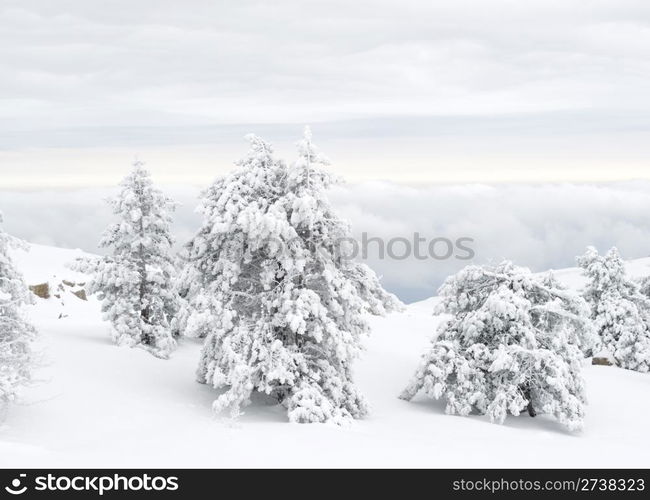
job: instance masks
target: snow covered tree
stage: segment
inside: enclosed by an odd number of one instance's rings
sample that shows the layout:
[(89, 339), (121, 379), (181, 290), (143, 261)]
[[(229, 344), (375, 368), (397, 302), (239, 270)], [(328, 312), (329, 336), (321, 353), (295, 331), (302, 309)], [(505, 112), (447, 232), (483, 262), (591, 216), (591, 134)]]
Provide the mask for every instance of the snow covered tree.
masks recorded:
[(143, 164), (136, 161), (130, 174), (121, 182), (119, 195), (110, 202), (118, 221), (107, 228), (100, 242), (100, 247), (112, 249), (111, 255), (95, 260), (79, 261), (76, 267), (79, 271), (92, 273), (92, 279), (88, 285), (88, 292), (97, 294), (101, 301), (105, 319), (112, 323), (112, 339), (119, 345), (136, 346), (144, 348), (159, 358), (167, 358), (176, 345), (171, 333), (170, 323), (178, 308), (178, 296), (173, 285), (175, 270), (171, 253), (172, 237), (170, 231), (171, 215), (176, 205), (153, 185), (149, 172), (143, 168)]
[(613, 358), (617, 365), (627, 369), (645, 372), (650, 371), (650, 299), (642, 293), (639, 283), (627, 277), (623, 260), (615, 247), (602, 257), (594, 247), (589, 247), (584, 255), (577, 259), (588, 281), (583, 294), (591, 307), (591, 314), (601, 342), (601, 349), (605, 351), (605, 355)]
[(198, 381), (227, 389), (212, 405), (217, 412), (228, 410), (235, 418), (254, 392), (267, 393), (287, 408), (291, 422), (342, 422), (363, 416), (367, 411), (366, 403), (352, 381), (352, 363), (360, 351), (362, 338), (369, 332), (366, 314), (382, 314), (400, 307), (399, 301), (382, 289), (376, 276), (367, 266), (354, 262), (340, 247), (342, 242), (349, 241), (349, 226), (333, 212), (325, 192), (335, 179), (322, 167), (328, 163), (312, 144), (309, 130), (298, 146), (299, 158), (291, 168), (275, 158), (270, 145), (253, 135), (246, 136), (252, 146), (234, 172), (215, 182), (204, 194), (202, 205), (203, 227), (187, 247), (187, 257), (201, 282), (191, 301), (193, 312), (187, 322), (190, 335), (206, 337), (198, 372)]
[(192, 311), (189, 300), (193, 296), (197, 295), (199, 291), (196, 287), (200, 282), (197, 278), (192, 267), (188, 265), (186, 261), (181, 254), (177, 254), (175, 259), (174, 266), (177, 271), (173, 285), (173, 291), (177, 299), (177, 304), (176, 311), (170, 323), (171, 332), (174, 340), (188, 334), (188, 327), (187, 323)]
[(421, 390), (434, 399), (446, 398), (446, 413), (466, 416), (472, 412), (487, 414), (492, 422), (503, 423), (508, 414), (517, 415), (526, 410), (531, 416), (544, 413), (553, 415), (571, 430), (581, 428), (584, 414), (585, 390), (581, 370), (585, 352), (595, 341), (587, 304), (582, 298), (560, 286), (552, 275), (539, 277), (506, 261), (495, 267), (468, 266), (447, 280), (439, 290), (441, 301), (436, 312), (452, 315), (442, 322), (429, 350), (425, 353), (412, 381), (401, 395), (402, 399), (410, 400)]
[(642, 277), (639, 281), (640, 290), (649, 300), (650, 298), (650, 276)]
[[(0, 418), (4, 415), (8, 404), (15, 399), (18, 389), (30, 380), (33, 360), (30, 344), (36, 334), (34, 327), (26, 320), (22, 311), (22, 306), (32, 302), (31, 295), (20, 274), (15, 268), (8, 253), (9, 245), (16, 242), (0, 228)], [(0, 224), (2, 221), (2, 214), (0, 214)]]

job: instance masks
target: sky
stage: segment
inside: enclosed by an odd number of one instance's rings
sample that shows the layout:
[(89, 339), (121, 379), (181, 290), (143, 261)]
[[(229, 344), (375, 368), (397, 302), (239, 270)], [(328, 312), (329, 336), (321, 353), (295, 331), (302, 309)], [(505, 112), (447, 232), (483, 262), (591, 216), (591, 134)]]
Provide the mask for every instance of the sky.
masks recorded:
[[(0, 0), (0, 205), (8, 232), (31, 241), (97, 252), (99, 233), (112, 217), (103, 198), (111, 194), (136, 157), (145, 162), (158, 184), (181, 203), (173, 229), (179, 244), (190, 238), (201, 220), (194, 211), (200, 190), (229, 170), (248, 147), (242, 137), (251, 131), (272, 142), (278, 155), (290, 162), (304, 125), (311, 125), (315, 141), (332, 162), (331, 169), (349, 181), (332, 192), (333, 205), (351, 222), (355, 237), (411, 238), (416, 231), (427, 237), (473, 237), (476, 264), (509, 258), (535, 270), (570, 266), (588, 243), (603, 250), (617, 244), (627, 258), (647, 257), (650, 247), (650, 21), (650, 2), (626, 0), (464, 0), (446, 1), (384, 0), (328, 1), (104, 0)], [(366, 260), (382, 277), (386, 286), (408, 302), (431, 296), (444, 278), (468, 261), (382, 260), (371, 254)]]
[(594, 181), (599, 182), (650, 177), (647, 160), (650, 149), (650, 3), (640, 0), (556, 0), (354, 1), (288, 1), (142, 0), (1, 0), (0, 11), (0, 188), (25, 189), (111, 185), (121, 176), (136, 154), (147, 161), (161, 183), (202, 185), (228, 169), (246, 146), (241, 136), (253, 131), (270, 140), (283, 155), (289, 156), (304, 124), (310, 124), (319, 143), (333, 161), (333, 169), (352, 181), (385, 180), (404, 183)]

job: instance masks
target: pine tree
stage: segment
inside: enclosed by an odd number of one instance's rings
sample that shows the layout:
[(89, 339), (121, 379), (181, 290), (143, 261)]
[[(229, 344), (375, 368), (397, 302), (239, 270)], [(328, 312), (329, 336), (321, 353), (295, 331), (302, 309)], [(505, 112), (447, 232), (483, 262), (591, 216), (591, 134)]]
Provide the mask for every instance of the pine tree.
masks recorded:
[(150, 175), (141, 162), (135, 162), (132, 171), (123, 179), (118, 197), (109, 201), (119, 221), (107, 227), (100, 242), (100, 247), (112, 249), (111, 255), (99, 259), (79, 261), (77, 267), (80, 271), (93, 273), (93, 278), (88, 285), (89, 293), (97, 293), (102, 303), (104, 318), (112, 323), (112, 338), (117, 345), (139, 346), (162, 358), (167, 358), (176, 344), (172, 337), (170, 323), (178, 308), (178, 297), (173, 285), (175, 273), (174, 263), (170, 253), (173, 240), (170, 232), (171, 214), (175, 207), (174, 203), (153, 185)]
[(593, 327), (588, 319), (588, 307), (583, 299), (560, 286), (552, 275), (540, 277), (507, 261), (495, 267), (469, 266), (447, 279), (439, 291), (442, 300), (436, 312), (450, 314), (451, 318), (442, 322), (412, 381), (400, 397), (410, 401), (420, 390), (433, 399), (446, 398), (446, 413), (466, 416), (473, 412), (487, 414), (492, 422), (503, 423), (508, 414), (517, 415), (526, 410), (531, 416), (544, 413), (553, 415), (570, 429), (581, 428), (584, 413), (585, 391), (581, 370), (584, 354), (594, 343)]
[(170, 328), (172, 336), (176, 340), (188, 334), (188, 327), (187, 323), (192, 311), (190, 307), (190, 298), (196, 295), (201, 290), (196, 290), (196, 285), (199, 281), (193, 273), (193, 268), (189, 266), (183, 254), (179, 253), (175, 256), (174, 267), (177, 271), (173, 282), (172, 289), (177, 301), (177, 305), (175, 313), (170, 322)]
[(194, 267), (194, 263), (190, 261), (189, 255), (194, 249), (190, 241), (179, 254), (177, 265), (179, 271), (175, 285), (175, 290), (179, 300), (179, 309), (172, 322), (172, 332), (175, 338), (183, 336), (193, 338), (205, 338), (211, 326), (210, 307), (203, 289), (203, 275)]
[(647, 277), (644, 277), (639, 280), (639, 284), (641, 293), (649, 299), (650, 299), (650, 276), (645, 276)]
[[(30, 381), (32, 368), (34, 363), (30, 344), (36, 335), (36, 330), (25, 318), (21, 306), (31, 303), (32, 299), (20, 273), (16, 270), (8, 253), (9, 247), (12, 243), (19, 243), (8, 235), (0, 227), (0, 417), (4, 415), (8, 404), (16, 398), (18, 389)], [(0, 223), (2, 223), (2, 214), (0, 214)]]
[(577, 259), (579, 264), (588, 280), (584, 295), (591, 307), (591, 315), (601, 342), (601, 348), (614, 359), (617, 365), (627, 369), (645, 372), (650, 371), (650, 299), (642, 293), (639, 283), (627, 277), (623, 260), (615, 247), (602, 257), (595, 248), (589, 247), (584, 255)]
[(341, 422), (364, 416), (368, 407), (352, 380), (352, 363), (360, 351), (362, 338), (370, 331), (365, 314), (381, 314), (400, 307), (398, 300), (383, 290), (374, 274), (367, 266), (358, 264), (341, 251), (340, 242), (349, 241), (349, 227), (333, 211), (327, 199), (326, 190), (336, 180), (323, 167), (327, 162), (311, 143), (311, 133), (307, 131), (299, 146), (299, 158), (291, 168), (274, 158), (271, 146), (255, 136), (247, 136), (252, 148), (234, 172), (216, 182), (204, 194), (202, 209), (204, 220), (201, 230), (188, 246), (188, 258), (201, 281), (202, 290), (192, 298), (193, 313), (188, 322), (196, 336), (206, 335), (198, 372), (198, 381), (227, 389), (213, 404), (216, 412), (228, 410), (236, 417), (255, 391), (270, 395), (287, 408), (291, 422)]

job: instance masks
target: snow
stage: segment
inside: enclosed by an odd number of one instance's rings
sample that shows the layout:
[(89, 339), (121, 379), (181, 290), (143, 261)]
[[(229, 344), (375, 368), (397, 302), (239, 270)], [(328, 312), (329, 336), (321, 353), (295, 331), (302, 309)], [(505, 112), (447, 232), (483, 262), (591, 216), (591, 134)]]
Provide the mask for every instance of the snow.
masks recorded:
[(85, 275), (72, 271), (67, 267), (67, 263), (72, 262), (75, 258), (87, 256), (90, 255), (79, 249), (66, 249), (34, 244), (29, 244), (29, 251), (15, 251), (11, 252), (11, 256), (17, 269), (22, 273), (27, 284), (32, 285), (54, 281), (59, 282), (63, 279), (84, 282), (87, 278)]
[[(370, 319), (373, 332), (356, 370), (356, 382), (372, 406), (370, 416), (347, 426), (287, 423), (286, 411), (264, 400), (256, 400), (236, 424), (213, 417), (211, 407), (217, 391), (194, 381), (201, 341), (184, 339), (169, 360), (157, 359), (143, 350), (114, 346), (109, 339), (109, 324), (100, 320), (99, 305), (93, 298), (87, 302), (71, 297), (64, 302), (38, 299), (29, 312), (41, 335), (39, 346), (43, 359), (36, 383), (24, 391), (21, 403), (13, 406), (0, 429), (0, 467), (34, 467), (320, 467), (650, 467), (648, 417), (650, 406), (650, 375), (604, 366), (584, 366), (589, 401), (584, 432), (570, 433), (550, 417), (509, 417), (503, 425), (490, 424), (487, 417), (461, 417), (444, 415), (444, 403), (419, 396), (409, 403), (396, 398), (410, 379), (439, 319), (431, 314), (436, 298), (410, 305), (405, 312)], [(31, 252), (14, 251), (13, 257), (31, 285), (52, 277), (79, 281), (79, 277), (63, 265), (82, 252), (32, 245)], [(571, 287), (580, 286), (579, 269), (557, 270), (556, 277)], [(628, 263), (628, 270), (635, 275), (650, 275), (650, 258)], [(63, 309), (68, 316), (57, 320)]]

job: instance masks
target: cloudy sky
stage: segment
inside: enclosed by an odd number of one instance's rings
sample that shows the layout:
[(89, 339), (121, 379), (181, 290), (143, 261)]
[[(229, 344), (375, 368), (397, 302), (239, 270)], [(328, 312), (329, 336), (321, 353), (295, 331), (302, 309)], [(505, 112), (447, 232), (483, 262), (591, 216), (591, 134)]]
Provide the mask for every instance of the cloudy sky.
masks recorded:
[[(650, 2), (639, 0), (462, 0), (446, 1), (384, 0), (328, 1), (108, 0), (0, 0), (0, 205), (7, 230), (31, 241), (96, 251), (96, 240), (111, 216), (103, 200), (138, 155), (169, 194), (182, 202), (173, 231), (181, 242), (189, 238), (199, 223), (194, 209), (199, 189), (227, 170), (246, 148), (243, 136), (252, 131), (271, 141), (288, 161), (304, 124), (311, 124), (317, 143), (333, 161), (332, 169), (352, 182), (332, 193), (334, 203), (352, 223), (356, 236), (411, 237), (416, 230), (427, 238), (472, 236), (478, 263), (510, 258), (536, 270), (569, 266), (587, 244), (618, 245), (628, 258), (648, 256), (650, 249)], [(387, 286), (408, 301), (431, 296), (443, 278), (467, 261), (381, 261), (371, 254), (368, 261), (382, 275)]]
[(287, 156), (304, 123), (309, 123), (338, 170), (351, 180), (385, 179), (403, 182), (602, 181), (650, 177), (647, 160), (650, 149), (650, 4), (643, 0), (564, 0), (344, 1), (92, 0), (4, 0), (0, 1), (0, 187), (33, 188), (44, 185), (59, 187), (111, 184), (124, 172), (136, 152), (147, 161), (162, 182), (200, 184), (229, 168), (244, 146), (240, 136), (250, 130), (264, 134)]

